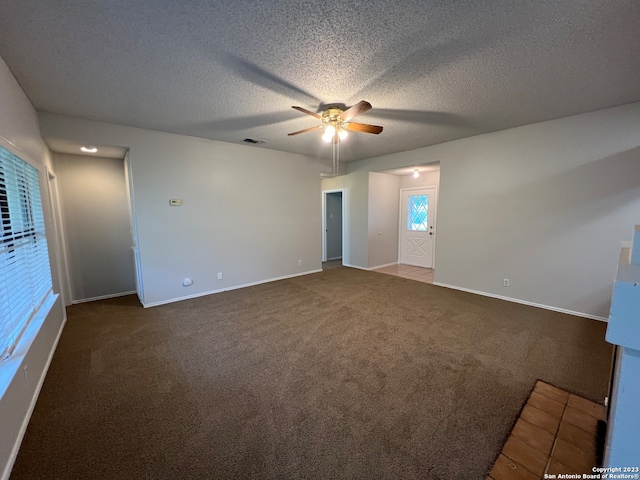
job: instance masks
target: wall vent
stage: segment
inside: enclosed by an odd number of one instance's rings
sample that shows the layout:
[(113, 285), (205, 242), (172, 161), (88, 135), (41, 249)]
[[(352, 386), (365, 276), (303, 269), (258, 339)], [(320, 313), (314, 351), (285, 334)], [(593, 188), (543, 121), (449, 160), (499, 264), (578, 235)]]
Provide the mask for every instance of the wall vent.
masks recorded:
[(262, 144), (267, 143), (266, 141), (253, 139), (251, 138), (246, 138), (242, 141), (244, 142), (252, 144)]

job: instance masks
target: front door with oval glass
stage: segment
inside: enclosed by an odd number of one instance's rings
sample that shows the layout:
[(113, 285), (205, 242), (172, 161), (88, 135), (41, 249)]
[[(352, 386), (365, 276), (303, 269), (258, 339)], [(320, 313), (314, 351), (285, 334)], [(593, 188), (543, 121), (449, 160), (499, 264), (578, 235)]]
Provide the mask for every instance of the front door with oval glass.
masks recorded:
[(428, 268), (433, 268), (433, 259), (435, 208), (436, 197), (434, 188), (401, 190), (401, 203), (402, 207), (400, 225), (400, 263)]

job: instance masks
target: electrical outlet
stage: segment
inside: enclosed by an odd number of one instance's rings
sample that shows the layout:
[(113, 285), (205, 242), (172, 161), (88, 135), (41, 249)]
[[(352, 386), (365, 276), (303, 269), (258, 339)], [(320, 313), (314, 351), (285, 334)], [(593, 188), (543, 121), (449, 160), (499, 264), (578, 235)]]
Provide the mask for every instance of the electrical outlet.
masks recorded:
[(301, 266), (303, 262), (301, 261), (303, 260), (298, 260), (298, 265)]
[(504, 288), (505, 287), (509, 287), (510, 285), (510, 280), (507, 278), (506, 277), (503, 281)]
[(189, 286), (191, 286), (193, 284), (193, 280), (189, 278), (186, 278), (182, 281), (182, 285), (186, 287)]
[(217, 279), (220, 280), (223, 278), (223, 274), (222, 272), (218, 272), (217, 275)]

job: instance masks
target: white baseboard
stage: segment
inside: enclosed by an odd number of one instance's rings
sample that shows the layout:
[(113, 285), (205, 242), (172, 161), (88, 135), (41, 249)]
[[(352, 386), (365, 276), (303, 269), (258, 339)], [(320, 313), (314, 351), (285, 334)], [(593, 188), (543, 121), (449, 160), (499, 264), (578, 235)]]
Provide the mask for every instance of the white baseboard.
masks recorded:
[(143, 303), (143, 307), (146, 308), (153, 307), (176, 302), (200, 297), (204, 296), (248, 287), (271, 282), (276, 281), (322, 272), (322, 268), (310, 271), (288, 275), (277, 277), (249, 283), (203, 292), (187, 296), (147, 303)]
[(28, 408), (27, 413), (22, 423), (10, 455), (9, 460), (2, 475), (1, 480), (8, 480), (9, 478), (20, 448), (23, 439), (42, 387), (62, 333), (67, 320), (66, 308), (62, 304), (63, 312), (63, 319), (60, 326), (55, 340), (53, 344), (43, 370), (38, 381)]
[(329, 258), (328, 257), (326, 261), (331, 261), (338, 260), (342, 259), (342, 256), (337, 256), (339, 257), (333, 257)]
[(399, 263), (397, 262), (394, 262), (390, 263), (369, 267), (368, 270), (373, 270), (383, 268), (389, 266), (397, 265)]
[(77, 304), (89, 302), (106, 299), (113, 298), (135, 294), (138, 292), (134, 291), (131, 291), (129, 292), (125, 292), (107, 295), (89, 298), (85, 299), (74, 300), (73, 299), (72, 304)]
[(535, 307), (557, 312), (590, 319), (606, 322), (608, 322), (608, 318), (588, 314), (559, 308), (527, 301), (484, 292), (451, 285), (438, 282), (434, 282), (433, 285), (457, 290), (466, 292), (516, 303)]
[(343, 266), (357, 269), (362, 270), (368, 271), (371, 269), (367, 268), (358, 266), (349, 264), (343, 263)]

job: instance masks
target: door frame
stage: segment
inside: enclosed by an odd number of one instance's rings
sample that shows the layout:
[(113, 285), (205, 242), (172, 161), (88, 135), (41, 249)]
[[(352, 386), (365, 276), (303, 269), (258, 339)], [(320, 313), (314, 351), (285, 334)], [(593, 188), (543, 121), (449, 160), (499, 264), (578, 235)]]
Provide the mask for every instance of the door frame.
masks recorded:
[(348, 257), (345, 250), (346, 232), (345, 226), (346, 224), (346, 190), (343, 188), (324, 190), (320, 193), (322, 193), (322, 253), (321, 262), (327, 262), (327, 253), (326, 210), (326, 204), (327, 194), (334, 193), (342, 193), (342, 199), (341, 205), (342, 213), (342, 264), (348, 264)]
[[(437, 226), (438, 193), (438, 185), (423, 185), (425, 186), (401, 188), (399, 192), (399, 212), (398, 235), (398, 250), (397, 263), (401, 265), (402, 241), (402, 231), (404, 223), (403, 214), (403, 193), (406, 192), (430, 189), (434, 189), (435, 202), (435, 206), (433, 209), (433, 221), (431, 224), (434, 230), (433, 239), (431, 267), (434, 271), (436, 267), (435, 260), (436, 257), (435, 252), (436, 248)], [(431, 211), (429, 213), (431, 216)]]
[(133, 253), (134, 270), (137, 296), (144, 307), (144, 292), (140, 257), (138, 241), (138, 234), (136, 217), (134, 207), (135, 203), (134, 188), (132, 176), (132, 167), (130, 159), (130, 150), (127, 149), (124, 159), (125, 183), (126, 185), (130, 226), (131, 240), (131, 249)]
[(59, 287), (63, 305), (68, 306), (72, 304), (71, 282), (70, 275), (66, 240), (58, 187), (57, 177), (55, 173), (49, 166), (45, 166), (47, 182), (47, 191), (51, 208), (53, 232), (57, 245), (55, 252), (58, 274)]

